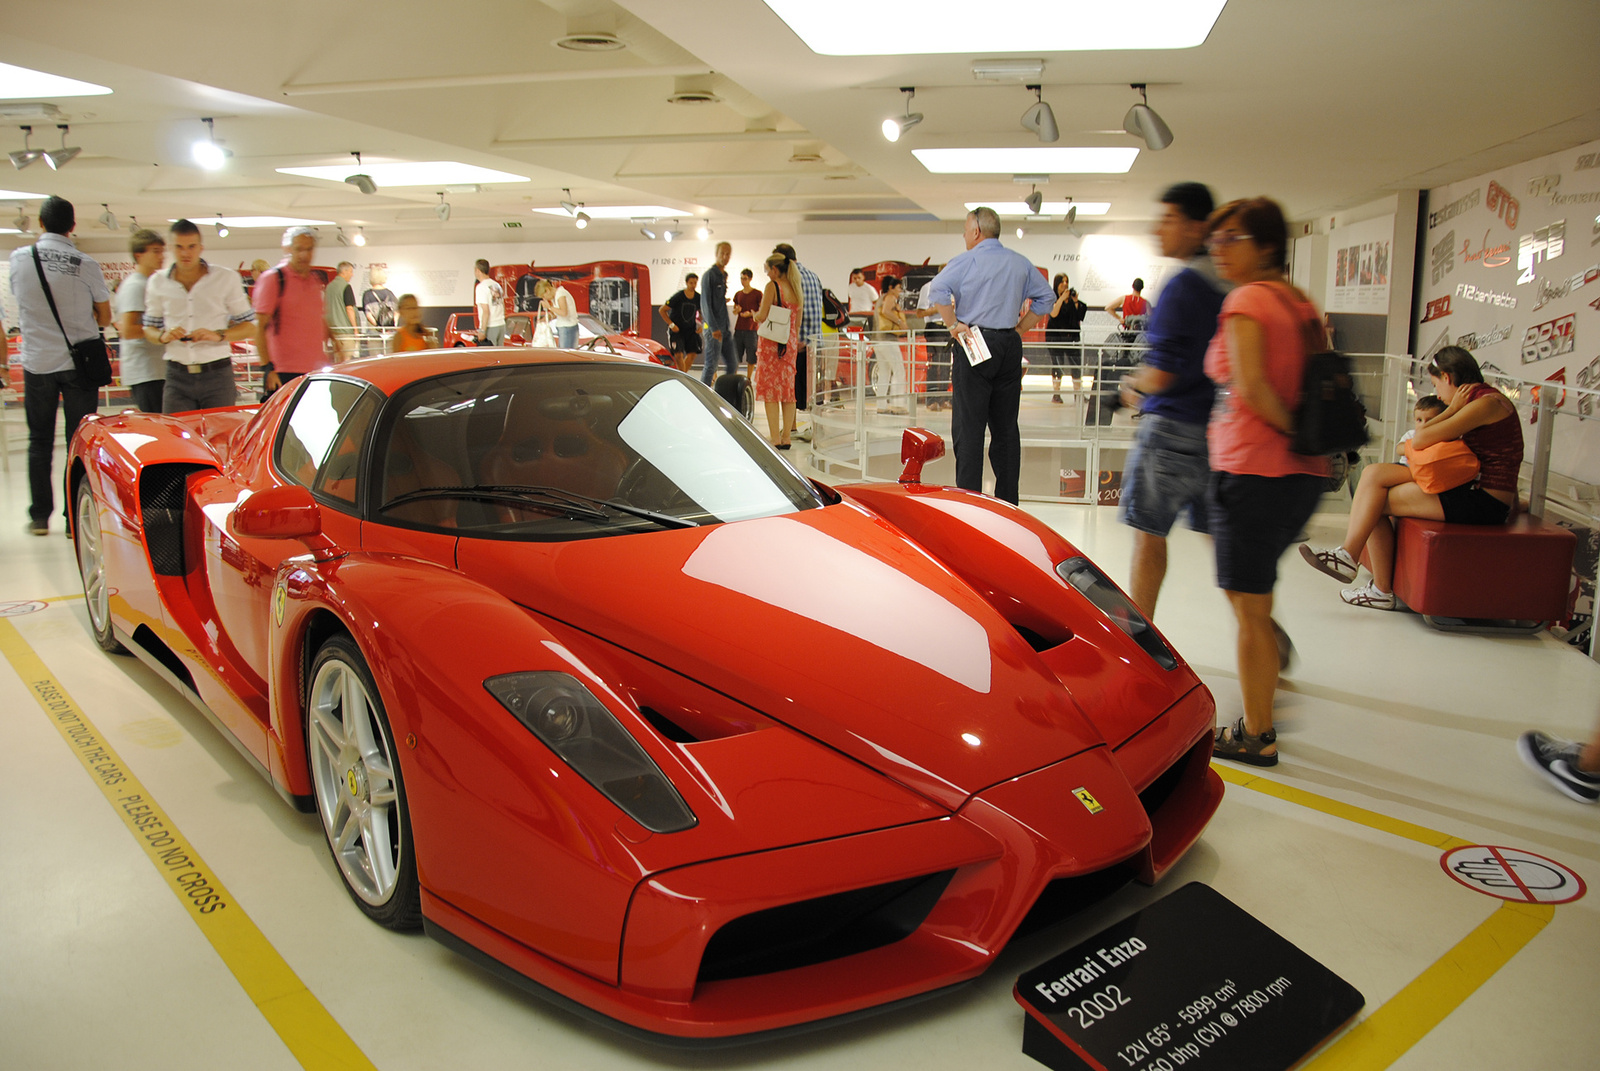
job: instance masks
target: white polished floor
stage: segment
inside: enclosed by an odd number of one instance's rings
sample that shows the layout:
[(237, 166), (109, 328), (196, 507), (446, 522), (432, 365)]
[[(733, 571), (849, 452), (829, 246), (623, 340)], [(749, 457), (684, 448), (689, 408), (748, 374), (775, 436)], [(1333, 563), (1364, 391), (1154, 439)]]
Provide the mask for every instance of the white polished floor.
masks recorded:
[[(50, 538), (26, 536), (25, 454), (18, 448), (0, 485), (0, 602), (57, 599), (8, 621), (171, 817), (280, 955), (370, 1062), (379, 1069), (711, 1067), (972, 1069), (1040, 1067), (1020, 1052), (1023, 1014), (1010, 995), (1016, 977), (1138, 906), (1188, 881), (1205, 881), (1359, 988), (1372, 1015), (1481, 926), (1492, 926), (1501, 902), (1455, 884), (1439, 866), (1440, 849), (1401, 833), (1418, 826), (1475, 843), (1525, 848), (1567, 864), (1593, 888), (1600, 880), (1600, 809), (1569, 802), (1520, 765), (1512, 744), (1527, 726), (1580, 737), (1600, 714), (1600, 666), (1549, 638), (1513, 640), (1437, 634), (1412, 615), (1359, 610), (1338, 601), (1336, 584), (1289, 556), (1282, 564), (1278, 616), (1299, 646), (1277, 704), (1283, 760), (1264, 780), (1304, 791), (1286, 799), (1234, 783), (1204, 839), (1161, 888), (1132, 887), (1087, 914), (1014, 944), (990, 973), (954, 995), (785, 1042), (707, 1053), (665, 1051), (614, 1036), (502, 983), (425, 937), (393, 935), (365, 921), (342, 890), (313, 817), (294, 813), (197, 712), (133, 659), (101, 654), (89, 633), (70, 545), (56, 516)], [(298, 1062), (196, 927), (11, 664), (0, 668), (0, 1068), (33, 1071), (98, 1067), (290, 1069)], [(1310, 1066), (1414, 1069), (1600, 1067), (1600, 892), (1556, 909), (1520, 951), (1460, 953), (1493, 971), (1411, 1047), (1357, 1061), (1332, 1054)], [(1238, 716), (1231, 617), (1212, 581), (1206, 541), (1180, 531), (1156, 621), (1214, 691), (1222, 717)], [(1131, 540), (1107, 507), (1030, 506), (1123, 582)], [(1396, 1020), (1418, 1022), (1421, 991), (1387, 1009)]]

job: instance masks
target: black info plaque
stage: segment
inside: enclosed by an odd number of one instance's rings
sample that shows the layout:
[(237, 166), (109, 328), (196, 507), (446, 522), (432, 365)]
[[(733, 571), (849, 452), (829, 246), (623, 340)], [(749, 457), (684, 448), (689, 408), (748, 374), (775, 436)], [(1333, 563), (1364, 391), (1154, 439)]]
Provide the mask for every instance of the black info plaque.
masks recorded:
[(1239, 1071), (1287, 1071), (1356, 1015), (1365, 1001), (1356, 989), (1211, 888), (1196, 881), (1019, 977), (1014, 996), (1026, 1011), (1023, 1051), (1056, 1071), (1174, 1071), (1179, 1068)]

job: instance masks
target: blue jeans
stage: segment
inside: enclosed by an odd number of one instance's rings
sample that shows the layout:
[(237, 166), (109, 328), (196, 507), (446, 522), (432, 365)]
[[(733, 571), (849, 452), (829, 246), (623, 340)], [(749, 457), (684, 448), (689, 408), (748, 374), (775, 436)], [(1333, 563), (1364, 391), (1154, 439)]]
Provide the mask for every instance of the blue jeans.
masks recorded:
[(578, 336), (578, 325), (574, 324), (569, 326), (555, 326), (554, 330), (558, 349), (572, 349), (576, 347)]
[(717, 368), (724, 363), (728, 372), (738, 372), (738, 359), (734, 349), (732, 332), (729, 328), (721, 331), (722, 336), (720, 340), (714, 338), (712, 328), (704, 328), (703, 333), (703, 342), (704, 364), (701, 377), (703, 384), (712, 385), (718, 376)]
[(1203, 534), (1209, 532), (1207, 489), (1210, 473), (1205, 424), (1192, 424), (1149, 412), (1140, 418), (1135, 442), (1127, 460), (1120, 499), (1119, 521), (1154, 536), (1167, 537), (1179, 515), (1188, 512), (1190, 528)]

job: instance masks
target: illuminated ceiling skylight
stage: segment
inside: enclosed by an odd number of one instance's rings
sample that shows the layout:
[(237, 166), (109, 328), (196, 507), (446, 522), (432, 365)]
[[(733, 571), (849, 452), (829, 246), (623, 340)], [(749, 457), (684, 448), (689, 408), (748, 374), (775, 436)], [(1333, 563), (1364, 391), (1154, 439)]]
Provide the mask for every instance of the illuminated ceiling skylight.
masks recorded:
[(0, 99), (41, 99), (111, 94), (113, 90), (103, 86), (0, 62)]
[(1086, 50), (1135, 50), (1192, 48), (1204, 43), (1226, 0), (1142, 0), (1132, 16), (1128, 7), (1103, 0), (1060, 0), (1042, 5), (1035, 0), (987, 0), (979, 7), (950, 0), (935, 0), (915, 6), (916, 18), (908, 17), (905, 7), (894, 4), (864, 4), (857, 0), (764, 0), (768, 7), (816, 54), (841, 56), (967, 53), (971, 54), (1040, 53)]
[(913, 154), (929, 172), (944, 174), (1052, 174), (1127, 173), (1140, 152), (1136, 147), (1032, 147), (1028, 148), (942, 148), (913, 150)]
[[(1076, 207), (1080, 216), (1094, 216), (1108, 214), (1110, 202), (1053, 201), (1043, 203), (1039, 215), (1052, 216), (1065, 215), (1070, 208)], [(964, 206), (969, 212), (985, 205), (1004, 217), (1032, 215), (1024, 202), (969, 202)]]
[(46, 195), (41, 194), (7, 190), (0, 190), (0, 201), (16, 201), (40, 199), (44, 199)]
[(368, 175), (379, 188), (390, 188), (524, 182), (531, 181), (526, 177), (458, 162), (446, 161), (413, 162), (401, 161), (384, 163), (367, 160), (358, 165), (352, 162), (330, 166), (276, 168), (279, 173), (343, 183), (349, 175), (360, 173)]
[(285, 228), (293, 226), (318, 226), (333, 225), (334, 221), (265, 215), (263, 216), (229, 216), (207, 217), (194, 220), (195, 223), (218, 224), (231, 228)]
[[(582, 210), (593, 219), (616, 219), (677, 218), (694, 215), (683, 210), (654, 205), (616, 206), (590, 206), (584, 205)], [(565, 209), (558, 207), (538, 207), (532, 212), (567, 218), (572, 218), (571, 214)]]

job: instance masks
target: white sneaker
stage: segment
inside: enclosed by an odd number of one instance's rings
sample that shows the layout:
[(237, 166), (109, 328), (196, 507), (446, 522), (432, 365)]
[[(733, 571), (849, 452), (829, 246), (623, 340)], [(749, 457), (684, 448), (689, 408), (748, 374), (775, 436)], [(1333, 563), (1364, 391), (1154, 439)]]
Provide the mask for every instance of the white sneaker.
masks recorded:
[(1397, 603), (1395, 595), (1391, 592), (1383, 592), (1376, 588), (1375, 581), (1369, 580), (1367, 584), (1358, 587), (1341, 590), (1340, 595), (1341, 599), (1348, 604), (1361, 607), (1385, 610), (1395, 610)]
[(1352, 581), (1358, 573), (1359, 564), (1341, 547), (1322, 549), (1314, 548), (1303, 542), (1299, 549), (1304, 560), (1314, 568), (1345, 583)]

